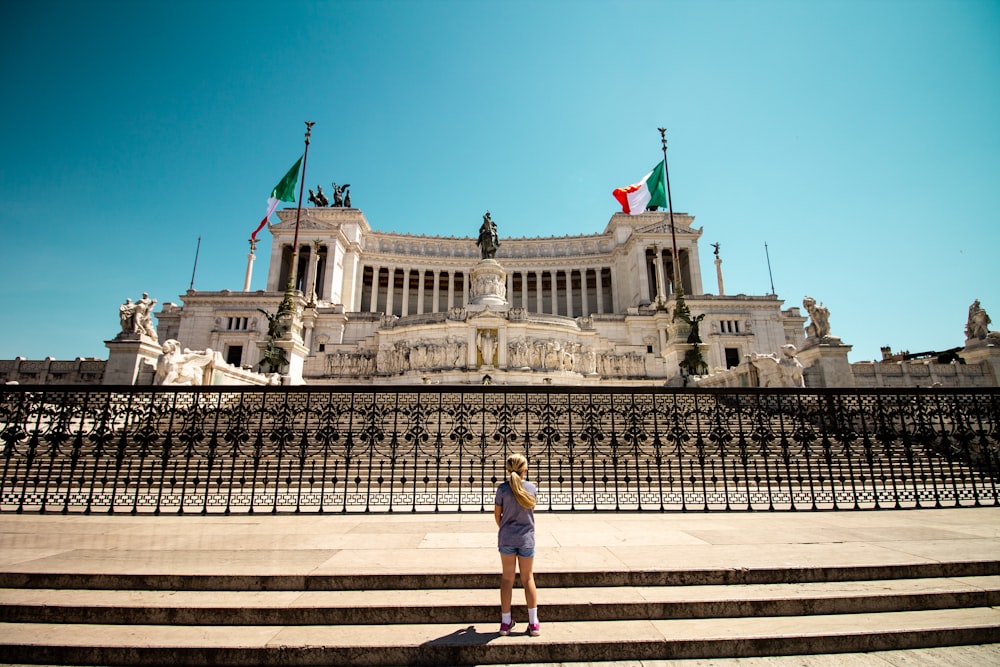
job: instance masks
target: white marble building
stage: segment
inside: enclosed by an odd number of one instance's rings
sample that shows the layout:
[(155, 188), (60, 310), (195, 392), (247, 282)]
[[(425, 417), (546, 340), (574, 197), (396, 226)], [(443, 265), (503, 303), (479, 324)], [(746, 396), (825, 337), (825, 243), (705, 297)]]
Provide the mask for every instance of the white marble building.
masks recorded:
[[(361, 210), (349, 208), (302, 208), (295, 297), (302, 328), (292, 374), (308, 384), (351, 382), (376, 383), (481, 382), (486, 374), (493, 382), (525, 384), (683, 384), (681, 361), (694, 346), (688, 342), (690, 327), (671, 315), (676, 303), (671, 231), (667, 212), (612, 216), (603, 233), (565, 237), (503, 238), (491, 269), (472, 238), (406, 235), (374, 231)], [(291, 269), (296, 209), (285, 209), (270, 230), (273, 235), (266, 290), (251, 292), (187, 292), (182, 305), (166, 304), (157, 315), (159, 340), (176, 339), (186, 348), (217, 350), (231, 364), (257, 368), (268, 329), (268, 319), (283, 298)], [(708, 294), (703, 279), (697, 246), (702, 233), (690, 215), (675, 212), (677, 255), (685, 299), (693, 317), (701, 316), (699, 349), (710, 373), (741, 365), (750, 353), (777, 353), (785, 343), (803, 347), (805, 318), (796, 307), (782, 310), (782, 301), (773, 295), (759, 296)]]

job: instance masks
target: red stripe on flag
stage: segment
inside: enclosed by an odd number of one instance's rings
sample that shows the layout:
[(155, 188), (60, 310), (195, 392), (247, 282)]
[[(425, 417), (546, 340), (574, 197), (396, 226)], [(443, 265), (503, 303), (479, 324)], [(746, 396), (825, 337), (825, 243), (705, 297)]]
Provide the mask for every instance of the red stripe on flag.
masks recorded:
[(252, 241), (256, 242), (256, 237), (258, 232), (266, 225), (268, 221), (268, 217), (264, 217), (258, 226), (254, 231), (251, 236)]
[(640, 185), (631, 185), (624, 188), (618, 188), (613, 191), (613, 195), (617, 201), (618, 200), (622, 207), (623, 212), (630, 213), (628, 201), (628, 194), (639, 189)]

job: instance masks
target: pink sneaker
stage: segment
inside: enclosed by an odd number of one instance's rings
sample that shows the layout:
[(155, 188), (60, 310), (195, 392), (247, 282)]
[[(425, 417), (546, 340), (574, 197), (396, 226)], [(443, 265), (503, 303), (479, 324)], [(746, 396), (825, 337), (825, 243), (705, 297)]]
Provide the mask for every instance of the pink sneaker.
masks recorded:
[(501, 636), (508, 636), (514, 627), (516, 622), (512, 619), (510, 623), (501, 623), (499, 634)]
[(528, 627), (528, 631), (531, 636), (535, 637), (540, 636), (540, 623), (535, 623), (533, 624), (529, 623)]

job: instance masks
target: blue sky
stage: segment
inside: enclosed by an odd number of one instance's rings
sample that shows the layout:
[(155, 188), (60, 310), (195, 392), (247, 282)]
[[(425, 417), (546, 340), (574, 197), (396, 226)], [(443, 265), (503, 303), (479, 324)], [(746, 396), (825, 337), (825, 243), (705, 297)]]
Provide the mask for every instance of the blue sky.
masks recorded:
[[(0, 6), (5, 35), (0, 45), (5, 101), (0, 110), (0, 177), (7, 203), (2, 214), (5, 245), (0, 270), (0, 358), (108, 356), (103, 342), (118, 333), (117, 305), (146, 291), (160, 302), (178, 301), (190, 284), (197, 239), (202, 237), (195, 289), (242, 289), (249, 233), (263, 214), (267, 194), (301, 152), (305, 120), (315, 120), (306, 183), (350, 182), (353, 202), (377, 230), (471, 237), (488, 208), (506, 237), (601, 233), (617, 207), (610, 190), (636, 181), (660, 159), (658, 126), (667, 127), (674, 211), (690, 213), (704, 230), (701, 251), (705, 290), (717, 292), (709, 243), (720, 242), (726, 293), (768, 294), (767, 242), (776, 290), (788, 308), (809, 294), (830, 307), (832, 332), (853, 346), (851, 361), (879, 358), (882, 344), (914, 352), (960, 346), (969, 303), (978, 298), (1000, 328), (1000, 291), (996, 268), (1000, 234), (1000, 2), (964, 0), (782, 1), (289, 2), (59, 2), (41, 0)], [(264, 232), (252, 288), (263, 289), (270, 236)]]

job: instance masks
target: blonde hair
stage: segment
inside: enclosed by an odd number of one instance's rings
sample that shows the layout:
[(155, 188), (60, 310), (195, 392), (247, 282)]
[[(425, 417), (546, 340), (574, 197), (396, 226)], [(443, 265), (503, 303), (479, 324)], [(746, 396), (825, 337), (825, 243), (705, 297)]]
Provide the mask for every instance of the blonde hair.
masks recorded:
[(518, 503), (524, 509), (532, 510), (536, 504), (536, 498), (526, 491), (523, 484), (523, 480), (527, 473), (527, 460), (525, 456), (519, 453), (511, 454), (507, 457), (505, 466), (511, 488)]

